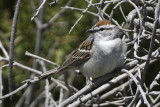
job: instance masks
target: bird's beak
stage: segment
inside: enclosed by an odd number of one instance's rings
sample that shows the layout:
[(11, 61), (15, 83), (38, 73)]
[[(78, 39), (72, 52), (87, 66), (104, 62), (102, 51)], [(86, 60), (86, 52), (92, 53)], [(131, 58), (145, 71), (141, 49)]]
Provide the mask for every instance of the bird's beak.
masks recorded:
[(94, 33), (98, 31), (100, 29), (94, 29), (92, 28), (86, 31), (86, 32), (90, 33)]
[(94, 29), (89, 29), (85, 32), (91, 33), (94, 33)]

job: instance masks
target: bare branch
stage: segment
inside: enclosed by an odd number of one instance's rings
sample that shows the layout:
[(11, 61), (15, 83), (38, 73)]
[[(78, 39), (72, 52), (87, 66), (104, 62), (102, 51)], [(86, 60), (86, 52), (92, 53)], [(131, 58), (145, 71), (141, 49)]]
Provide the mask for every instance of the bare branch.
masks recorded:
[(155, 18), (154, 24), (154, 28), (153, 28), (151, 42), (150, 43), (148, 56), (145, 67), (144, 68), (142, 80), (142, 83), (144, 83), (146, 76), (149, 65), (151, 55), (152, 55), (153, 48), (155, 39), (156, 29), (158, 24), (159, 16), (160, 2), (159, 0), (158, 3), (158, 4), (155, 11), (155, 16), (154, 20)]
[(43, 0), (43, 1), (37, 10), (37, 11), (31, 19), (31, 21), (37, 16), (39, 12), (44, 6), (46, 2), (46, 0)]
[(87, 11), (92, 4), (92, 1), (94, 0), (90, 0), (89, 4), (86, 9), (85, 9), (80, 17), (71, 28), (69, 32), (69, 35), (73, 29), (76, 25), (81, 19)]
[[(104, 86), (98, 87), (101, 88), (101, 91), (97, 90), (99, 91), (96, 90), (92, 92), (92, 95), (89, 94), (83, 97), (83, 101), (81, 97), (81, 101), (85, 102), (85, 101), (93, 96), (98, 94), (100, 92), (108, 88), (115, 83), (119, 83), (117, 82), (127, 77), (127, 74), (123, 74), (113, 79), (108, 83), (103, 85)], [(59, 105), (57, 106), (60, 107), (66, 106), (78, 98), (83, 94), (85, 94), (91, 90), (90, 86), (86, 85), (88, 86), (86, 86), (78, 92), (72, 96), (67, 99)], [(98, 79), (94, 82), (95, 86), (97, 87), (105, 81), (106, 81), (111, 78), (113, 77), (114, 73), (115, 72), (112, 72)], [(137, 72), (135, 71), (137, 70), (134, 69), (130, 70), (130, 72)], [(144, 63), (140, 65), (142, 66), (140, 67), (144, 67), (145, 63)], [(155, 61), (157, 60), (152, 60), (152, 63)], [(78, 100), (79, 102), (77, 103), (82, 103)]]
[[(66, 11), (66, 9), (64, 8), (62, 9), (55, 15), (48, 21), (48, 23), (42, 25), (42, 28), (45, 29), (52, 25), (53, 21), (54, 23), (56, 19), (58, 19), (60, 15)], [(66, 5), (66, 6), (70, 6), (72, 4), (73, 0), (69, 0)]]
[(150, 107), (150, 105), (145, 95), (145, 93), (142, 88), (140, 84), (136, 78), (135, 78), (133, 74), (128, 71), (123, 69), (122, 71), (126, 73), (132, 78), (139, 90), (143, 98), (145, 104), (149, 107)]
[(7, 52), (3, 46), (1, 40), (0, 43), (0, 48), (4, 54), (7, 59), (9, 59), (9, 56)]
[(25, 55), (33, 57), (44, 61), (53, 65), (57, 67), (59, 67), (59, 65), (57, 65), (57, 64), (46, 59), (38, 56), (30, 53), (27, 51), (26, 50)]
[(13, 78), (12, 74), (13, 76), (12, 71), (13, 65), (14, 51), (14, 44), (15, 36), (17, 28), (17, 24), (19, 12), (21, 1), (22, 0), (18, 0), (17, 2), (15, 11), (13, 19), (12, 29), (10, 41), (9, 57), (9, 72), (8, 77), (9, 87), (9, 91), (10, 93), (13, 89), (13, 84), (12, 83)]

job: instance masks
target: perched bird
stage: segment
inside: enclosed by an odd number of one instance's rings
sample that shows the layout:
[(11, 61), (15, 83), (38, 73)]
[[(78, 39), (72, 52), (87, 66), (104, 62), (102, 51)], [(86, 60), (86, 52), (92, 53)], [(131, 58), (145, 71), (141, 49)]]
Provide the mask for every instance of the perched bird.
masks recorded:
[(97, 22), (93, 28), (88, 30), (91, 34), (87, 39), (80, 44), (78, 48), (72, 51), (71, 53), (60, 67), (50, 71), (42, 74), (39, 78), (40, 79), (51, 77), (54, 74), (67, 71), (74, 70), (80, 70), (80, 71), (85, 77), (90, 78), (90, 77), (94, 78), (102, 76), (114, 70), (115, 68), (120, 67), (124, 64), (125, 56), (127, 47), (125, 42), (120, 39), (121, 30), (115, 25), (114, 25), (108, 20), (101, 20)]

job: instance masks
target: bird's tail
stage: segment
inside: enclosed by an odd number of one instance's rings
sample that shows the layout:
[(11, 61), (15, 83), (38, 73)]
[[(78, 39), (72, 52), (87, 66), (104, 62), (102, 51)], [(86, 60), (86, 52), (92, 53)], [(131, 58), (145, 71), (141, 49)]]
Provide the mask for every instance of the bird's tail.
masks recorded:
[(54, 68), (56, 69), (53, 69), (41, 74), (38, 78), (41, 80), (42, 79), (50, 78), (51, 76), (55, 74), (59, 71), (58, 68)]

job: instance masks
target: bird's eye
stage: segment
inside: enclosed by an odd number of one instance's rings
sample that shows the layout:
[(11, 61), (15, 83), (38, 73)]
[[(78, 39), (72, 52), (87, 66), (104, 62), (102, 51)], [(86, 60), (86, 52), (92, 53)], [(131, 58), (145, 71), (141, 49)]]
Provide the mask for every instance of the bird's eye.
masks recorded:
[(103, 31), (104, 29), (105, 28), (100, 28), (100, 31)]

